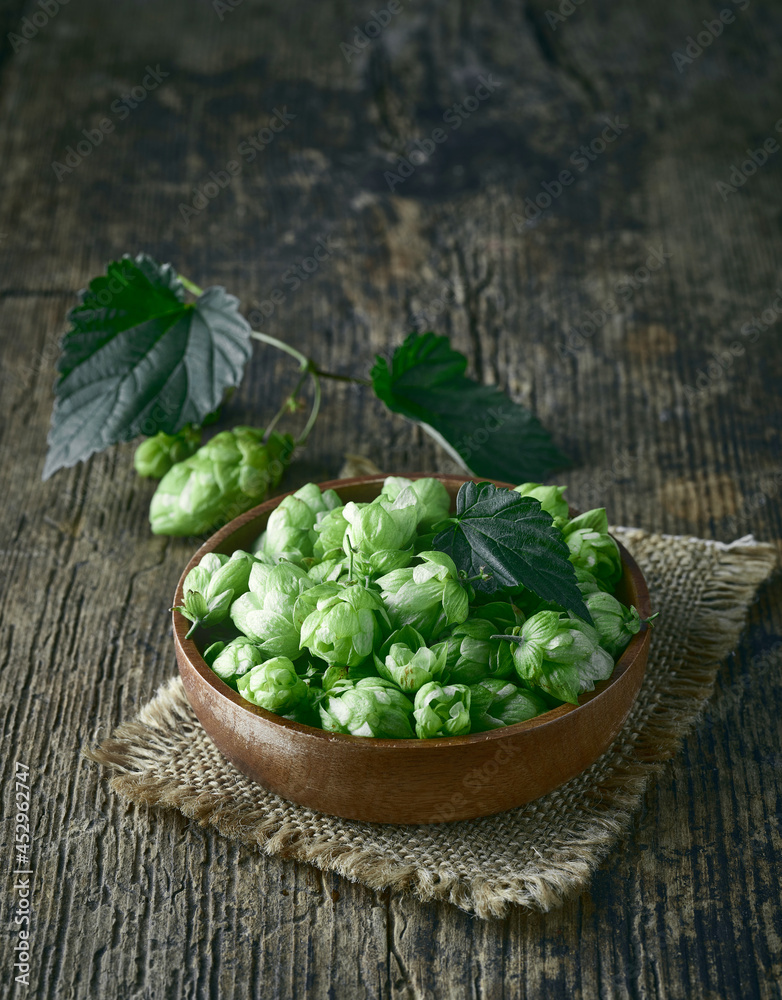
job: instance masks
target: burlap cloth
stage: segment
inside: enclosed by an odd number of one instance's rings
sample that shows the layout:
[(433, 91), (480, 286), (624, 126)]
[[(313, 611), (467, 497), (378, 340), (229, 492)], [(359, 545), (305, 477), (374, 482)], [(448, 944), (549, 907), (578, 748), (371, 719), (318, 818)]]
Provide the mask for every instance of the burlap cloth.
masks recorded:
[(193, 715), (178, 676), (167, 683), (135, 718), (85, 755), (114, 769), (111, 788), (134, 803), (178, 809), (187, 817), (270, 854), (296, 858), (376, 888), (413, 891), (423, 900), (446, 900), (483, 918), (501, 916), (511, 903), (546, 912), (587, 887), (591, 875), (625, 831), (650, 780), (677, 749), (712, 692), (719, 662), (734, 648), (756, 589), (773, 572), (775, 550), (749, 536), (729, 545), (693, 538), (650, 534), (636, 529), (612, 528), (643, 569), (659, 619), (655, 625), (645, 681), (627, 723), (608, 751), (584, 773), (550, 794), (523, 807), (484, 819), (426, 826), (388, 826), (337, 819), (291, 803), (250, 782), (220, 755)]

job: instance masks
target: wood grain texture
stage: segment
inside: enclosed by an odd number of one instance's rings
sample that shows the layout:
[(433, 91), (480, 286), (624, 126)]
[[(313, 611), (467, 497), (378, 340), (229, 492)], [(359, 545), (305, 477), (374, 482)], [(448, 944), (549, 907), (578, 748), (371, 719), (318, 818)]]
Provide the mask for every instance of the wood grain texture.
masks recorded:
[[(327, 368), (364, 374), (373, 352), (395, 345), (411, 326), (446, 333), (472, 358), (473, 373), (534, 407), (574, 464), (560, 479), (580, 507), (605, 503), (613, 522), (727, 539), (751, 532), (782, 547), (779, 313), (782, 151), (724, 198), (715, 185), (777, 131), (782, 20), (777, 6), (756, 0), (709, 45), (679, 73), (672, 58), (715, 12), (704, 0), (664, 0), (641, 10), (590, 0), (552, 29), (544, 0), (409, 4), (349, 63), (340, 50), (370, 18), (371, 4), (244, 1), (220, 18), (211, 3), (78, 0), (61, 8), (25, 45), (8, 40), (38, 4), (2, 2), (0, 256), (2, 355), (0, 606), (3, 860), (10, 859), (13, 762), (29, 763), (33, 782), (34, 985), (10, 996), (159, 998), (216, 996), (374, 998), (778, 998), (782, 976), (780, 857), (782, 594), (778, 579), (764, 589), (709, 710), (653, 792), (628, 839), (599, 872), (589, 893), (554, 913), (481, 923), (449, 907), (384, 895), (290, 862), (258, 856), (170, 816), (126, 809), (79, 751), (133, 715), (175, 668), (166, 603), (193, 547), (193, 540), (155, 538), (146, 525), (152, 486), (135, 478), (126, 445), (40, 484), (58, 337), (75, 292), (114, 255), (145, 249), (201, 284), (225, 283), (267, 332), (288, 338)], [(287, 484), (335, 477), (345, 451), (364, 453), (388, 470), (454, 470), (445, 454), (359, 388), (336, 384), (327, 389), (324, 416)], [(285, 359), (259, 349), (225, 419), (261, 423), (295, 376)], [(116, 129), (59, 182), (51, 165), (107, 115)], [(242, 163), (241, 174), (185, 224), (180, 207), (232, 158)], [(440, 126), (448, 138), (392, 192), (383, 174)], [(297, 117), (250, 163), (238, 145), (267, 125), (276, 107)], [(169, 75), (123, 119), (111, 106), (143, 80), (149, 65)], [(481, 74), (500, 83), (456, 129), (442, 117), (476, 91)], [(569, 169), (575, 180), (527, 227), (523, 208)], [(12, 883), (6, 884), (0, 982), (10, 981)], [(323, 239), (331, 255), (296, 287), (293, 271)], [(627, 126), (597, 154), (607, 117)], [(570, 158), (584, 143), (594, 157), (582, 171)], [(286, 299), (264, 318), (274, 288)]]

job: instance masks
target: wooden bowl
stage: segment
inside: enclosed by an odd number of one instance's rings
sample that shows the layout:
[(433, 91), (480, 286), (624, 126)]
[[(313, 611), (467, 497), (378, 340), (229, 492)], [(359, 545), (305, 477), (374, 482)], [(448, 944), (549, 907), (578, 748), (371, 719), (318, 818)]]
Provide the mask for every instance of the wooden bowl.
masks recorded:
[[(612, 677), (579, 699), (579, 706), (563, 705), (531, 720), (489, 732), (429, 740), (381, 739), (335, 734), (290, 721), (247, 703), (209, 669), (192, 640), (185, 638), (190, 623), (175, 610), (173, 622), (177, 660), (187, 696), (204, 729), (224, 756), (254, 781), (286, 798), (331, 815), (372, 822), (422, 824), (473, 818), (507, 810), (542, 796), (583, 771), (608, 748), (623, 724), (635, 700), (644, 675), (650, 637), (648, 628), (634, 636), (615, 667)], [(239, 516), (215, 533), (192, 557), (177, 586), (174, 605), (182, 604), (184, 577), (208, 551), (229, 554), (238, 548), (248, 549), (265, 527), (269, 514), (282, 499), (280, 495)], [(620, 544), (624, 572), (616, 594), (623, 603), (635, 605), (644, 619), (651, 611), (647, 585), (636, 563)], [(343, 501), (369, 501), (379, 494), (384, 479), (381, 475), (322, 483), (322, 487), (336, 489)], [(466, 478), (439, 475), (453, 498)]]

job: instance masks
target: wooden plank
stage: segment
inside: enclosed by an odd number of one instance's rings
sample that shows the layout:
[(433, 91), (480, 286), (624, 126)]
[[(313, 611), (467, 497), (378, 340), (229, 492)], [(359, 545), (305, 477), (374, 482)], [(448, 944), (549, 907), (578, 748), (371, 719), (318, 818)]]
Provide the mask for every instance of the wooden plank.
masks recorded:
[[(147, 249), (202, 284), (224, 283), (272, 334), (284, 336), (332, 369), (364, 374), (373, 354), (397, 342), (412, 324), (446, 333), (472, 357), (474, 373), (533, 405), (575, 463), (562, 477), (575, 503), (606, 503), (613, 520), (671, 532), (780, 540), (781, 356), (776, 315), (753, 341), (740, 330), (774, 303), (779, 272), (780, 152), (724, 199), (715, 184), (775, 132), (775, 66), (782, 25), (776, 11), (752, 4), (680, 74), (671, 57), (715, 10), (697, 1), (658, 4), (637, 14), (593, 0), (552, 28), (543, 2), (407, 6), (349, 63), (340, 49), (370, 17), (370, 5), (243, 2), (221, 20), (211, 4), (119, 7), (85, 0), (66, 6), (16, 53), (7, 41), (0, 85), (3, 112), (0, 301), (3, 337), (0, 440), (2, 668), (0, 675), (3, 795), (17, 758), (33, 769), (35, 996), (206, 997), (245, 991), (256, 997), (506, 998), (778, 998), (782, 971), (779, 829), (782, 595), (778, 581), (765, 589), (737, 655), (722, 670), (719, 693), (675, 763), (666, 768), (627, 840), (598, 873), (590, 893), (547, 916), (520, 913), (487, 925), (452, 908), (369, 891), (328, 874), (238, 848), (175, 817), (125, 808), (79, 751), (133, 715), (174, 668), (166, 607), (193, 542), (151, 537), (146, 518), (152, 487), (134, 478), (126, 445), (40, 484), (58, 335), (74, 292), (113, 255)], [(289, 483), (335, 476), (345, 451), (360, 451), (393, 471), (452, 470), (450, 462), (420, 432), (389, 414), (363, 390), (334, 384), (327, 389), (324, 417)], [(225, 419), (259, 423), (274, 410), (275, 387), (293, 374), (286, 363), (259, 349)], [(107, 115), (116, 129), (59, 182), (51, 164)], [(391, 191), (384, 175), (438, 126), (448, 134), (427, 162)], [(180, 206), (233, 157), (242, 173), (185, 224)], [(251, 163), (238, 146), (265, 126), (277, 107), (297, 116)], [(442, 116), (474, 91), (482, 74), (501, 83), (456, 130)], [(168, 75), (123, 119), (111, 106), (158, 65)], [(572, 153), (602, 136), (606, 115), (629, 125), (580, 171)], [(568, 168), (575, 178), (528, 227), (523, 208)], [(293, 275), (321, 238), (333, 253), (297, 287)], [(37, 6), (8, 3), (0, 11), (5, 35)], [(718, 371), (707, 366), (736, 340), (747, 349)], [(4, 982), (12, 965), (8, 932), (2, 936)], [(593, 316), (612, 297), (620, 308), (604, 322)], [(651, 251), (672, 255), (645, 274)], [(286, 301), (263, 317), (275, 287)], [(9, 858), (10, 823), (4, 823), (2, 852)]]

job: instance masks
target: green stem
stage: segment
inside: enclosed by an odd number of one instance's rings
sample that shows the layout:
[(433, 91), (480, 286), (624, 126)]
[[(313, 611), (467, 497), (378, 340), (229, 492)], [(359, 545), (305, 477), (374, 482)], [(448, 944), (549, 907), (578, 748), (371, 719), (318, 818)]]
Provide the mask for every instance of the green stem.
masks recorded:
[(256, 331), (251, 331), (251, 337), (285, 352), (298, 360), (303, 371), (310, 371), (314, 369), (314, 366), (310, 359), (289, 345), (269, 335)]
[(199, 287), (180, 274), (178, 276), (181, 283), (187, 290), (197, 297), (199, 297), (203, 294), (203, 290)]
[(285, 399), (282, 405), (267, 426), (264, 433), (264, 439), (267, 440), (269, 435), (283, 416), (290, 410), (289, 403), (295, 399), (301, 387), (308, 377), (310, 373), (304, 370), (300, 376), (295, 386), (289, 395)]
[(312, 377), (314, 385), (314, 397), (310, 414), (303, 431), (295, 443), (297, 447), (304, 443), (312, 429), (318, 416), (322, 397), (320, 381), (313, 362), (299, 351), (287, 344), (269, 335), (256, 331), (251, 331), (251, 337), (287, 353), (299, 362), (302, 376), (292, 394), (286, 398), (286, 402), (267, 427), (266, 431), (267, 435), (286, 411), (288, 400), (295, 396), (308, 375)]
[(305, 442), (317, 419), (321, 403), (321, 388), (320, 379), (313, 371), (309, 371), (314, 383), (313, 390), (314, 394), (313, 403), (310, 415), (304, 429), (296, 442), (297, 447), (301, 445)]
[(313, 367), (314, 373), (321, 377), (343, 382), (365, 386), (369, 387), (373, 384), (371, 380), (342, 374), (327, 372), (317, 367)]

